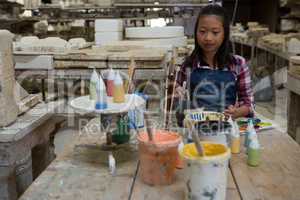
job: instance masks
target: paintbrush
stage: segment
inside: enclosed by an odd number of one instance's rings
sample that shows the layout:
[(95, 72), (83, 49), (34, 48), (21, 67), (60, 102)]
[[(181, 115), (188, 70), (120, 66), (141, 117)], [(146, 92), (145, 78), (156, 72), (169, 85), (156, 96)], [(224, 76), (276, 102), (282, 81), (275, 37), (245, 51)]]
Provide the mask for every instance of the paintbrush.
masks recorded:
[(128, 93), (132, 92), (131, 89), (132, 84), (135, 72), (136, 66), (136, 64), (132, 56), (130, 63), (130, 65), (128, 69), (128, 85), (126, 87), (126, 92)]
[(170, 62), (167, 66), (167, 71), (166, 69), (167, 74), (165, 90), (164, 108), (164, 126), (167, 131), (168, 125), (168, 96), (170, 77), (170, 69), (172, 68), (171, 66), (173, 62)]
[(153, 130), (150, 123), (149, 119), (149, 115), (145, 113), (144, 112), (144, 116), (146, 128), (149, 139), (149, 141), (153, 141)]
[(184, 81), (182, 87), (184, 90), (184, 94), (181, 98), (181, 100), (184, 100), (185, 97), (187, 92), (186, 91), (186, 87), (187, 83), (188, 82)]
[(197, 133), (196, 132), (194, 126), (192, 126), (191, 133), (192, 133), (192, 137), (196, 147), (197, 151), (200, 157), (201, 155), (202, 157), (205, 156), (204, 150), (200, 142), (200, 140)]
[(170, 106), (169, 114), (168, 123), (168, 128), (171, 123), (172, 115), (172, 110), (174, 102), (175, 92), (177, 82), (178, 78), (179, 70), (180, 72), (180, 68), (179, 66), (174, 70), (176, 70), (175, 74), (175, 78), (173, 84), (171, 99)]

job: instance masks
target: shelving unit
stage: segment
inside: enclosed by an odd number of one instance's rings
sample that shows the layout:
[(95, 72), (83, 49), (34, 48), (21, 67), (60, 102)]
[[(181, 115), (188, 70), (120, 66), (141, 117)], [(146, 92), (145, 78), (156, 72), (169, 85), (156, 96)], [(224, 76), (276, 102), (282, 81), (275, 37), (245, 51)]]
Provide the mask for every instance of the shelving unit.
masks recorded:
[(294, 74), (290, 72), (288, 73), (287, 82), (287, 87), (289, 90), (289, 97), (290, 101), (288, 109), (288, 134), (300, 144), (300, 119), (299, 121), (300, 115), (300, 75), (298, 75)]
[[(22, 30), (23, 23), (31, 23), (32, 28), (35, 22), (42, 20), (47, 20), (49, 23), (54, 25), (60, 23), (70, 23), (75, 20), (85, 20), (85, 25), (87, 28), (93, 25), (89, 22), (93, 22), (95, 19), (110, 18), (120, 18), (126, 20), (128, 24), (132, 24), (132, 26), (146, 25), (148, 20), (153, 19), (159, 18), (163, 18), (167, 19), (171, 22), (173, 22), (175, 16), (180, 16), (186, 13), (188, 13), (193, 16), (198, 14), (197, 13), (201, 7), (208, 5), (208, 3), (175, 3), (161, 4), (139, 3), (135, 4), (123, 3), (118, 4), (114, 4), (110, 6), (97, 6), (90, 4), (86, 4), (75, 6), (61, 7), (60, 5), (52, 4), (43, 4), (38, 7), (39, 12), (39, 16), (36, 16), (24, 18), (15, 17), (15, 19), (8, 24), (7, 24), (6, 28), (14, 32), (16, 26), (18, 30)], [(38, 9), (28, 9), (35, 12)], [(89, 35), (88, 33), (84, 35)]]

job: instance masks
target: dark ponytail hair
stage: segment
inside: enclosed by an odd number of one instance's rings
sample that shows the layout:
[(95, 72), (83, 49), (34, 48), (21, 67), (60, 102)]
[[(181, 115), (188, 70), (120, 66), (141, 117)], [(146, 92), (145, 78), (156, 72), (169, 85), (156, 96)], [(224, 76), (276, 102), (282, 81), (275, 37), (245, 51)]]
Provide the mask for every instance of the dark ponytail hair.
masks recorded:
[(213, 15), (218, 17), (222, 20), (224, 31), (224, 39), (216, 54), (214, 59), (214, 63), (218, 63), (218, 69), (222, 69), (224, 66), (228, 66), (232, 64), (233, 62), (233, 57), (231, 53), (230, 38), (230, 20), (224, 8), (216, 4), (212, 4), (214, 5), (209, 5), (201, 9), (196, 22), (194, 32), (195, 47), (190, 57), (192, 61), (193, 60), (197, 59), (198, 60), (203, 60), (203, 52), (197, 41), (197, 33), (199, 21), (201, 17), (206, 16)]

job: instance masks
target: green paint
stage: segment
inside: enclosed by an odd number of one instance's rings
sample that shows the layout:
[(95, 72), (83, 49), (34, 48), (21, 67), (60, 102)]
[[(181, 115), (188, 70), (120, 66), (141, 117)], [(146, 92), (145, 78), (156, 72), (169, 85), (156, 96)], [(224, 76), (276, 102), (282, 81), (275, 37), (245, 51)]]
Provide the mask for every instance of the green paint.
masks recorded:
[(126, 117), (120, 117), (117, 122), (117, 129), (113, 131), (112, 139), (114, 143), (118, 144), (122, 144), (128, 142), (130, 138), (129, 130), (128, 125), (128, 118)]
[(258, 166), (260, 162), (260, 149), (247, 148), (249, 149), (247, 151), (248, 155), (247, 164), (251, 166)]
[(128, 121), (127, 117), (120, 117), (117, 122), (117, 130), (118, 130), (117, 134), (124, 135), (128, 135), (128, 128), (129, 130), (128, 125)]
[(262, 122), (257, 124), (259, 127), (265, 127), (272, 126), (272, 123), (265, 122)]
[(96, 83), (92, 81), (91, 81), (89, 86), (90, 98), (92, 100), (96, 100)]

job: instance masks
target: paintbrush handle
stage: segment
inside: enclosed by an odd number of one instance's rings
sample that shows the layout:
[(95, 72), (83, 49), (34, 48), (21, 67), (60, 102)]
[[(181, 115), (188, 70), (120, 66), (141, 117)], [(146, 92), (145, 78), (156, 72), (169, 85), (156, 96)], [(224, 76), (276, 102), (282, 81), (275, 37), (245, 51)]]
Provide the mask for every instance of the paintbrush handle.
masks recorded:
[(181, 96), (181, 100), (184, 100), (185, 97), (187, 92), (186, 91), (186, 84), (187, 84), (185, 80), (182, 85), (183, 90), (184, 88), (184, 94), (182, 98)]
[(153, 130), (150, 123), (148, 114), (144, 114), (145, 122), (146, 127), (148, 136), (149, 137), (149, 141), (153, 141)]
[(200, 140), (197, 133), (196, 132), (194, 126), (191, 131), (192, 131), (192, 137), (199, 155), (202, 156), (204, 156), (204, 150), (200, 142)]
[(128, 81), (128, 85), (126, 89), (127, 94), (128, 93), (132, 91), (129, 90), (131, 89), (131, 85), (133, 81), (135, 70), (136, 66), (135, 62), (133, 58), (131, 58), (131, 62), (129, 67), (128, 70), (128, 78), (129, 76)]

